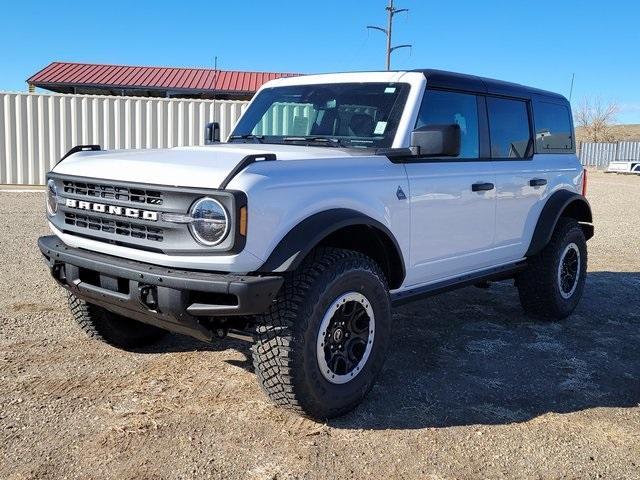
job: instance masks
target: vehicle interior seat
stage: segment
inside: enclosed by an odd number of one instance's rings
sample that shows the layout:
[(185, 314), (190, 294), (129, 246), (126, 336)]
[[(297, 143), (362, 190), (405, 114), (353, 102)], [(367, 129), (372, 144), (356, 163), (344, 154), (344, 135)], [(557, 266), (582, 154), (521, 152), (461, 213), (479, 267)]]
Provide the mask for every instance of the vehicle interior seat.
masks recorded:
[(367, 114), (361, 113), (357, 113), (352, 115), (349, 124), (349, 135), (356, 136), (372, 136), (373, 132), (374, 121), (372, 116)]

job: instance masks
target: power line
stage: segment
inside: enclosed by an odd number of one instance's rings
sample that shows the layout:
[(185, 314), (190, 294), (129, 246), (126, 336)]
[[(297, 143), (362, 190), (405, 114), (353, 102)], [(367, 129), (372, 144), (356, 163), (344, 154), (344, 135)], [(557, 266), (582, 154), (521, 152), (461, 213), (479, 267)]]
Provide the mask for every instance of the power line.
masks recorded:
[(386, 36), (386, 70), (390, 71), (391, 53), (395, 50), (403, 48), (409, 48), (413, 45), (407, 44), (392, 46), (392, 37), (393, 17), (398, 13), (410, 11), (405, 8), (395, 8), (394, 5), (393, 0), (389, 0), (388, 6), (386, 8), (388, 17), (387, 22), (387, 29), (381, 27), (368, 25), (367, 28), (382, 31)]

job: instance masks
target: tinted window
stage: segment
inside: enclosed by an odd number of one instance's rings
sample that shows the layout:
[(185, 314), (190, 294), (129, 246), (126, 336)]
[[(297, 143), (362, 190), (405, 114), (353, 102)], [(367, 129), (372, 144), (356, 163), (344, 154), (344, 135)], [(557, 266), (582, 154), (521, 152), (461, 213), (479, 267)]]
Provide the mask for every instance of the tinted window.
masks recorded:
[(568, 150), (572, 149), (571, 120), (567, 106), (543, 102), (535, 104), (536, 143), (538, 151), (542, 153), (551, 150)]
[(458, 124), (461, 130), (461, 146), (459, 158), (479, 158), (478, 121), (477, 101), (475, 95), (426, 90), (416, 124), (416, 128), (428, 125), (435, 125)]
[(527, 106), (524, 101), (487, 97), (487, 104), (489, 119), (492, 158), (525, 158), (531, 154), (530, 130)]

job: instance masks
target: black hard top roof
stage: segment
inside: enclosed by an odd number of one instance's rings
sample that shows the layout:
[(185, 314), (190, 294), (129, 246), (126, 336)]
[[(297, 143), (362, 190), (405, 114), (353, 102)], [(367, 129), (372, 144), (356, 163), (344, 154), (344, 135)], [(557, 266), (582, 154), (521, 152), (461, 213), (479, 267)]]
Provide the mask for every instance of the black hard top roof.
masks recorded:
[(479, 93), (484, 93), (530, 99), (533, 96), (539, 96), (561, 100), (568, 103), (565, 97), (559, 94), (514, 83), (471, 75), (432, 69), (417, 69), (413, 71), (424, 73), (427, 80), (427, 85), (430, 87), (442, 88)]

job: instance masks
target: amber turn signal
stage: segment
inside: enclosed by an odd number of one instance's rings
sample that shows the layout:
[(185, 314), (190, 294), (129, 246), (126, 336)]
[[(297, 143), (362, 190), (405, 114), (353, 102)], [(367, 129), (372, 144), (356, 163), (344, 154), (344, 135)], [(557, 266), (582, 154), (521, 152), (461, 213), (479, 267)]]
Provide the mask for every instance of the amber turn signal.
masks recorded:
[(240, 208), (239, 234), (243, 236), (246, 236), (247, 232), (247, 208), (248, 207), (244, 206)]

